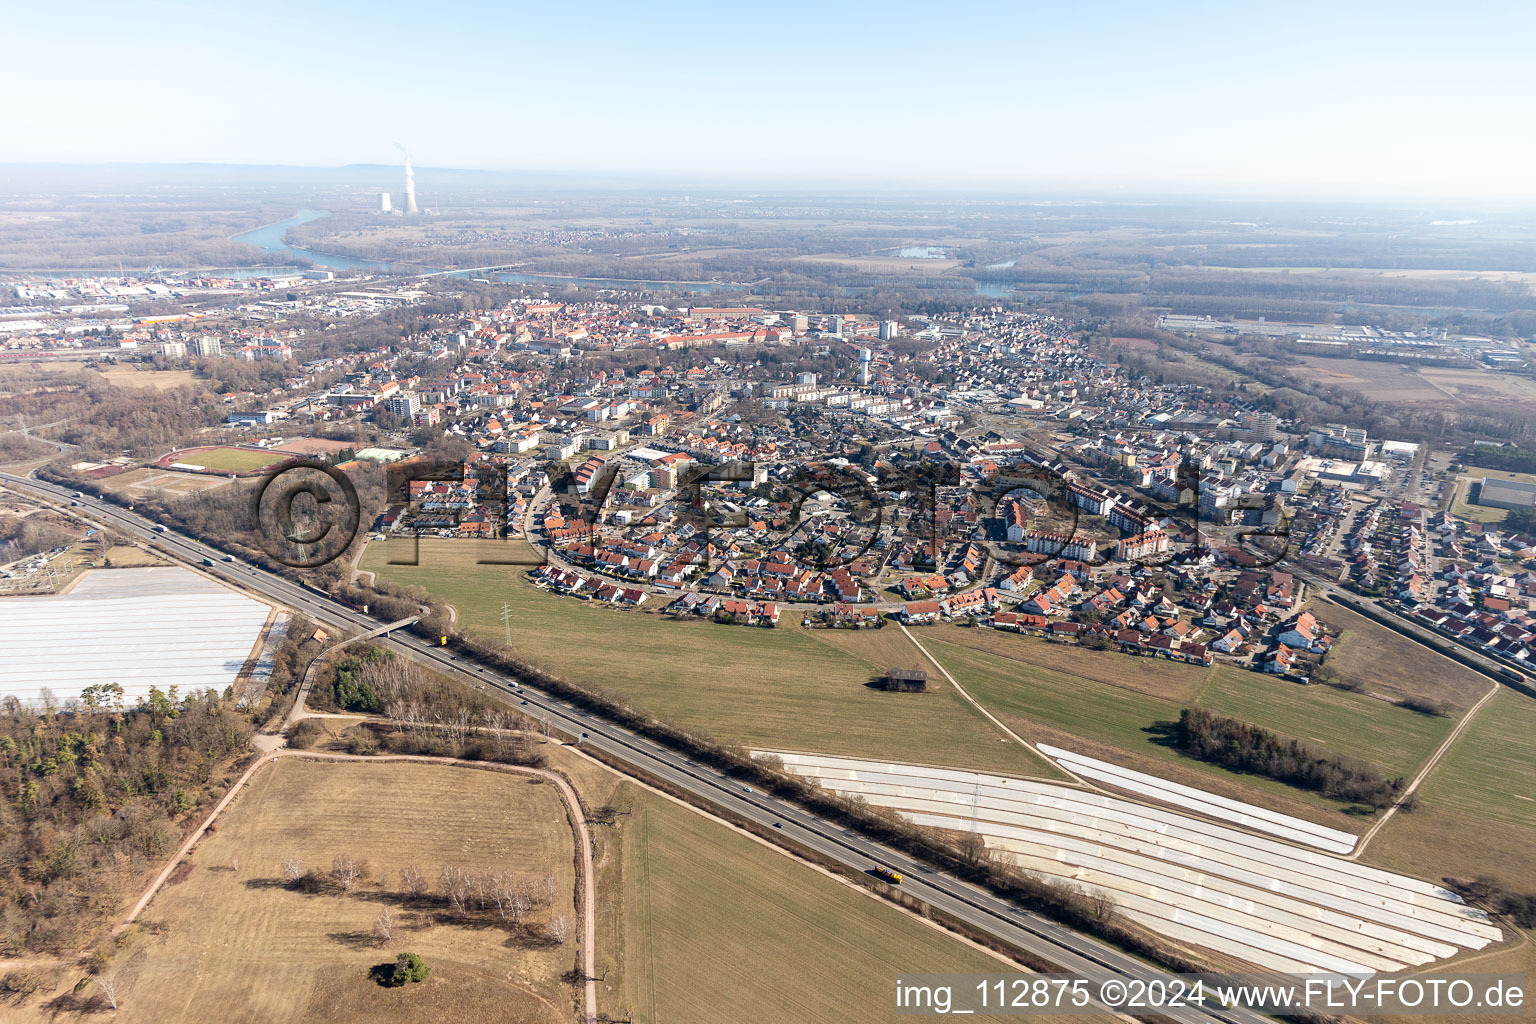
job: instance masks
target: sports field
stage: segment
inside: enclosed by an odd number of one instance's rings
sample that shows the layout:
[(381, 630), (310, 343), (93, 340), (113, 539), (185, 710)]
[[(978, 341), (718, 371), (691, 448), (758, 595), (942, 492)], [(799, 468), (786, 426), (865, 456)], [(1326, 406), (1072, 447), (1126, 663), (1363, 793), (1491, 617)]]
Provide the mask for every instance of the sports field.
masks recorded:
[(174, 461), (180, 464), (227, 472), (246, 472), (265, 468), (290, 457), (286, 454), (221, 446), (193, 451), (177, 455)]
[(99, 485), (105, 490), (132, 501), (142, 499), (155, 494), (174, 496), (199, 492), (230, 485), (227, 477), (195, 474), (164, 469), (144, 467), (100, 479)]
[(757, 747), (827, 751), (1028, 774), (1050, 770), (1017, 744), (1001, 742), (997, 729), (945, 685), (928, 694), (888, 694), (867, 684), (889, 665), (850, 654), (792, 625), (771, 629), (683, 621), (549, 594), (526, 582), (526, 566), (477, 565), (478, 557), (506, 557), (506, 550), (527, 551), (525, 545), (423, 540), (419, 566), (388, 565), (389, 559), (410, 557), (409, 542), (370, 542), (359, 566), (400, 583), (419, 585), (455, 606), (462, 626), (488, 638), (506, 639), (501, 608), (507, 606), (513, 647), (529, 660), (574, 681), (624, 697), (657, 716), (690, 730)]
[[(503, 869), (537, 878), (556, 873), (558, 910), (574, 919), (573, 838), (556, 790), (510, 775), (447, 766), (392, 763), (321, 763), (284, 759), (264, 767), (191, 856), (191, 873), (165, 889), (146, 910), (117, 966), (126, 988), (116, 1020), (165, 1024), (304, 1022), (467, 1020), (569, 1021), (574, 1008), (572, 989), (559, 978), (571, 963), (572, 951), (511, 936), (505, 928), (438, 923), (398, 898), (400, 867), (415, 863), (435, 887), (443, 865), (460, 865), (471, 870)], [(367, 859), (373, 874), (350, 894), (297, 892), (281, 884), (283, 860), (292, 857), (327, 872), (337, 852)], [(428, 982), (399, 989), (383, 989), (369, 978), (369, 968), (407, 949), (419, 953), (434, 970)], [(406, 922), (397, 941), (382, 949), (371, 941), (373, 922), (387, 906)]]

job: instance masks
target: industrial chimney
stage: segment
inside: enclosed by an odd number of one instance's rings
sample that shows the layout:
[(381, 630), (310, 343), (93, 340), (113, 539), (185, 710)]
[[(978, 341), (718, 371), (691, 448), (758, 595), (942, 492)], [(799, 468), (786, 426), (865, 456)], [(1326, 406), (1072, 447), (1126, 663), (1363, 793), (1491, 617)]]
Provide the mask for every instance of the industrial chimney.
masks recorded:
[(413, 172), (408, 151), (405, 147), (397, 142), (396, 147), (403, 153), (405, 160), (405, 204), (403, 212), (405, 216), (413, 216), (419, 213), (416, 201)]

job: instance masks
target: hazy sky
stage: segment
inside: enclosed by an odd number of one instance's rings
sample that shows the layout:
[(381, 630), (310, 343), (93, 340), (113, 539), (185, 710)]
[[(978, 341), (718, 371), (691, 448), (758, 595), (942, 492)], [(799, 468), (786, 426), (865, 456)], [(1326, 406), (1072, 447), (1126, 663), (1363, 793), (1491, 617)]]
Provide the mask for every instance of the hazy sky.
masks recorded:
[(904, 3), (510, 3), (319, 0), (226, 4), (76, 1), (9, 5), (0, 89), (6, 99), (0, 161), (199, 161), (331, 165), (393, 161), (397, 138), (426, 166), (665, 176), (680, 183), (720, 179), (981, 185), (1013, 189), (1194, 189), (1253, 193), (1536, 198), (1536, 3), (1443, 2), (1108, 2)]

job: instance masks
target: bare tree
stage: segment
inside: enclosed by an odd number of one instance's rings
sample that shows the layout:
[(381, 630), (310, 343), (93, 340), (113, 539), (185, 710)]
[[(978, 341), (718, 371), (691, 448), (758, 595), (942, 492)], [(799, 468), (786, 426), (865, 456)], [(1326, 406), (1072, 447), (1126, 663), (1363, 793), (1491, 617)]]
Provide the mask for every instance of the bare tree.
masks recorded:
[(520, 924), (532, 903), (527, 883), (504, 871), (498, 871), (487, 874), (487, 894), (498, 915), (505, 924)]
[(402, 889), (413, 899), (418, 899), (428, 891), (428, 883), (423, 873), (418, 866), (411, 864), (401, 868), (400, 875)]
[(119, 1006), (119, 999), (120, 991), (119, 980), (115, 972), (104, 972), (93, 975), (93, 981), (113, 1010), (117, 1010)]
[(489, 901), (489, 889), (491, 878), (490, 873), (470, 873), (468, 877), (467, 896), (467, 903), (471, 905), (477, 910), (483, 910)]
[(403, 697), (385, 705), (385, 712), (391, 718), (397, 721), (408, 731), (415, 731), (425, 728), (427, 721), (427, 715), (425, 710), (419, 702)]
[(282, 867), (283, 879), (286, 884), (295, 885), (305, 874), (304, 862), (300, 859), (295, 857), (291, 857), (284, 860)]
[(238, 876), (240, 869), (240, 859), (238, 855), (233, 855), (230, 860), (230, 866), (232, 871)]
[(376, 918), (373, 931), (376, 940), (380, 946), (389, 945), (394, 939), (397, 927), (397, 921), (395, 916), (389, 908), (385, 907)]
[(334, 856), (331, 872), (331, 879), (344, 891), (350, 892), (361, 875), (361, 869), (357, 861), (349, 854), (342, 853)]
[(439, 885), (442, 895), (454, 912), (461, 915), (467, 912), (471, 883), (470, 874), (464, 868), (453, 865), (445, 865), (441, 871)]
[(507, 736), (508, 714), (497, 708), (487, 713), (484, 720), (487, 728), (492, 732), (494, 748), (498, 756), (504, 756), (507, 749)]
[(552, 917), (547, 926), (547, 932), (551, 939), (557, 943), (562, 945), (568, 940), (570, 931), (570, 920), (563, 914)]
[(1094, 919), (1101, 923), (1108, 923), (1114, 916), (1116, 909), (1115, 902), (1108, 894), (1101, 890), (1088, 890), (1087, 894), (1089, 909)]
[(462, 704), (457, 707), (452, 715), (448, 717), (445, 724), (455, 749), (461, 749), (467, 737), (473, 722), (474, 713), (469, 706)]
[(487, 875), (486, 884), (487, 896), (501, 918), (506, 922), (509, 918), (509, 898), (511, 894), (509, 890), (508, 879), (504, 872), (492, 872)]
[(978, 866), (989, 860), (989, 852), (984, 839), (976, 833), (968, 833), (960, 842), (960, 852), (970, 866)]

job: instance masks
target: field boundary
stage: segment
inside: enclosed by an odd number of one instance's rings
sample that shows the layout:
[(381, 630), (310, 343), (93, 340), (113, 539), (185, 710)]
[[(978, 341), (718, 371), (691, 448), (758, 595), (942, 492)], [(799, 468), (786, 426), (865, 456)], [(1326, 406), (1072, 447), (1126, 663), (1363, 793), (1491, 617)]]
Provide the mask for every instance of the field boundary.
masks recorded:
[(584, 977), (584, 1016), (587, 1024), (596, 1024), (597, 1010), (595, 959), (595, 904), (592, 839), (580, 801), (571, 784), (557, 772), (530, 767), (421, 755), (361, 755), (282, 748), (267, 752), (258, 757), (229, 789), (197, 829), (193, 831), (112, 933), (115, 937), (126, 930), (149, 905), (177, 868), (210, 830), (219, 816), (244, 790), (259, 769), (282, 758), (361, 763), (396, 762), (431, 764), (537, 777), (554, 783), (560, 792), (577, 842), (578, 911), (582, 920), (582, 962)]
[(710, 811), (635, 775), (620, 771), (610, 764), (576, 747), (568, 745), (564, 748), (622, 780), (690, 811), (795, 862), (811, 869), (877, 902), (890, 907), (942, 933), (1013, 967), (1023, 963), (1019, 958), (977, 941), (969, 936), (925, 915), (873, 888), (826, 866), (787, 843), (771, 841), (754, 831)]
[(1471, 722), (1478, 711), (1500, 692), (1502, 686), (1495, 680), (1487, 692), (1470, 708), (1463, 714), (1460, 720), (1425, 763), (1400, 796), (1359, 840), (1354, 851), (1344, 859), (1355, 860), (1359, 858), (1369, 842), (1413, 794), (1436, 766)]
[(935, 656), (913, 636), (904, 624), (897, 622), (898, 626), (918, 649), (945, 677), (960, 695), (1008, 737), (1036, 755), (1047, 763), (1055, 766), (1085, 788), (1103, 793), (1107, 792), (1096, 785), (1084, 779), (1069, 768), (1048, 757), (1032, 744), (1024, 739), (1003, 723), (967, 692)]

